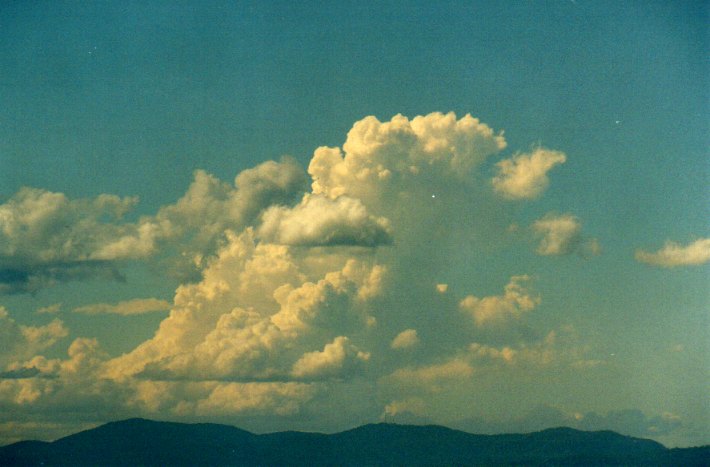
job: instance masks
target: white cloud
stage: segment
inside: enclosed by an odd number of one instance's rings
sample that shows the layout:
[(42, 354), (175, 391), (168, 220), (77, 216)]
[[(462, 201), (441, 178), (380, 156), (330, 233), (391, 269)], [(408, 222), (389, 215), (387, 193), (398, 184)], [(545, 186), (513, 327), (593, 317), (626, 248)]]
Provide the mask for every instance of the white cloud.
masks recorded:
[(507, 367), (524, 366), (528, 368), (535, 366), (565, 365), (582, 370), (595, 367), (604, 363), (599, 360), (588, 359), (585, 354), (587, 349), (580, 345), (578, 335), (574, 327), (567, 325), (555, 330), (549, 331), (544, 337), (536, 341), (498, 347), (474, 342), (469, 345), (467, 351), (472, 363), (480, 367), (487, 364), (502, 365)]
[(94, 276), (98, 273), (107, 276), (116, 275), (111, 270), (111, 261), (140, 258), (152, 254), (156, 246), (153, 228), (150, 224), (134, 224), (122, 222), (122, 217), (139, 201), (134, 197), (121, 198), (116, 196), (103, 194), (93, 199), (70, 200), (64, 194), (31, 188), (23, 188), (0, 207), (0, 293), (33, 291), (60, 281)]
[(284, 383), (271, 383), (220, 383), (205, 385), (204, 386), (212, 386), (206, 396), (198, 396), (196, 401), (186, 400), (182, 401), (175, 406), (174, 413), (181, 415), (215, 416), (272, 413), (280, 415), (290, 415), (298, 412), (301, 404), (313, 397), (314, 388), (306, 384), (292, 382)]
[(482, 326), (501, 323), (512, 318), (519, 318), (523, 313), (533, 310), (540, 302), (540, 298), (532, 293), (525, 285), (531, 280), (527, 275), (512, 276), (510, 281), (505, 287), (504, 295), (479, 298), (472, 295), (465, 297), (459, 304), (460, 309), (465, 312), (471, 314), (477, 326)]
[(153, 298), (145, 299), (134, 299), (120, 302), (115, 304), (99, 303), (78, 307), (73, 310), (75, 313), (92, 314), (108, 314), (133, 315), (142, 314), (159, 311), (168, 311), (171, 307), (171, 303), (164, 300)]
[(185, 195), (173, 205), (165, 206), (154, 216), (143, 216), (136, 222), (126, 222), (123, 218), (138, 202), (137, 197), (125, 197), (103, 194), (93, 199), (70, 200), (63, 194), (32, 188), (23, 188), (0, 207), (0, 293), (33, 292), (63, 281), (101, 277), (109, 279), (118, 279), (117, 262), (133, 259), (145, 259), (154, 255), (160, 247), (169, 245), (188, 260), (185, 269), (198, 258), (214, 253), (226, 230), (231, 228), (239, 230), (255, 223), (262, 210), (273, 204), (290, 204), (301, 198), (307, 185), (304, 171), (293, 160), (285, 158), (280, 162), (269, 161), (237, 175), (234, 188), (203, 171), (196, 171), (194, 180)]
[[(291, 374), (303, 378), (330, 377), (335, 368), (325, 362), (337, 363), (339, 355), (364, 359), (367, 352), (356, 351), (343, 335), (353, 330), (366, 329), (370, 320), (366, 310), (367, 300), (377, 295), (380, 267), (360, 264), (355, 260), (347, 260), (340, 270), (316, 273), (319, 277), (309, 281), (285, 246), (258, 243), (250, 229), (239, 235), (230, 234), (226, 245), (204, 271), (202, 282), (180, 286), (176, 294), (173, 308), (154, 336), (131, 352), (107, 363), (106, 376), (117, 379), (136, 374), (149, 377), (196, 380), (219, 379), (235, 379), (250, 381), (287, 378)], [(314, 348), (323, 348), (322, 352), (307, 353)]]
[(263, 222), (259, 230), (260, 236), (272, 242), (290, 245), (319, 246), (330, 245), (375, 246), (391, 243), (391, 229), (386, 218), (370, 216), (361, 201), (343, 195), (333, 200), (320, 195), (306, 195), (300, 204), (292, 208), (274, 206), (266, 210), (263, 215)]
[(538, 148), (528, 154), (521, 154), (509, 159), (502, 160), (496, 164), (499, 173), (492, 180), (494, 190), (506, 198), (511, 199), (533, 199), (538, 197), (545, 191), (549, 184), (547, 172), (557, 165), (566, 162), (566, 157), (562, 152), (549, 150), (544, 148)]
[(415, 346), (419, 343), (419, 339), (416, 329), (406, 329), (397, 335), (392, 341), (390, 347), (394, 349), (405, 349), (410, 348)]
[(577, 217), (570, 214), (557, 215), (552, 213), (548, 213), (542, 218), (535, 221), (532, 226), (533, 231), (540, 237), (540, 242), (536, 250), (539, 255), (546, 256), (557, 256), (570, 254), (576, 252), (582, 255), (596, 255), (600, 253), (600, 247), (597, 240), (585, 238), (582, 234), (582, 226)]
[[(317, 413), (323, 392), (334, 406), (353, 397), (348, 391), (355, 380), (380, 394), (369, 409), (397, 414), (424, 412), (419, 402), (434, 394), (456, 394), (458, 382), (474, 388), (476, 369), (493, 361), (505, 366), (545, 359), (547, 347), (508, 341), (494, 325), (518, 319), (541, 302), (528, 287), (529, 276), (512, 276), (501, 296), (460, 297), (442, 281), (454, 255), (501, 243), (514, 208), (495, 195), (476, 168), (506, 146), (503, 136), (471, 116), (435, 113), (411, 119), (399, 115), (384, 123), (371, 116), (355, 123), (341, 148), (318, 148), (307, 170), (314, 180), (309, 194), (305, 173), (292, 159), (265, 163), (238, 174), (233, 185), (199, 170), (183, 198), (151, 215), (126, 223), (120, 217), (136, 200), (106, 197), (75, 206), (76, 215), (60, 222), (46, 212), (67, 211), (73, 202), (60, 195), (37, 192), (28, 197), (49, 197), (37, 205), (60, 207), (43, 210), (36, 206), (10, 209), (40, 218), (23, 223), (37, 226), (36, 245), (24, 244), (15, 230), (7, 234), (18, 246), (0, 252), (0, 281), (25, 280), (28, 272), (14, 268), (26, 252), (51, 280), (65, 280), (73, 269), (84, 273), (90, 265), (113, 271), (118, 261), (134, 258), (185, 258), (177, 267), (196, 272), (178, 287), (171, 303), (152, 298), (79, 306), (74, 312), (134, 314), (171, 308), (151, 338), (120, 356), (108, 356), (94, 338), (75, 338), (65, 359), (38, 356), (64, 332), (61, 323), (24, 334), (17, 324), (13, 329), (25, 351), (13, 353), (6, 368), (8, 378), (0, 383), (0, 402), (16, 407), (31, 401), (47, 413), (60, 406), (83, 414), (108, 407), (111, 413), (135, 415), (166, 414), (186, 418), (245, 414), (292, 416), (304, 408)], [(500, 182), (525, 198), (544, 189), (547, 171), (565, 157), (552, 151), (540, 150), (516, 158)], [(546, 251), (564, 252), (578, 231), (548, 233)], [(425, 323), (447, 340), (420, 339), (412, 323)], [(58, 261), (61, 265), (53, 277), (49, 272)], [(58, 233), (64, 225), (72, 234)], [(485, 340), (495, 333), (495, 343)]]
[(710, 261), (710, 238), (703, 238), (695, 241), (685, 246), (672, 241), (667, 241), (661, 249), (655, 252), (651, 253), (641, 250), (637, 250), (635, 254), (636, 260), (647, 264), (668, 268), (683, 266), (701, 265)]
[(12, 318), (4, 307), (0, 306), (0, 341), (2, 345), (0, 349), (0, 370), (5, 365), (12, 362), (28, 358), (52, 346), (60, 339), (68, 335), (68, 330), (60, 319), (55, 319), (43, 326), (28, 326), (19, 324)]
[(344, 336), (338, 336), (330, 343), (325, 345), (322, 351), (309, 352), (303, 355), (299, 360), (294, 363), (292, 371), (292, 375), (297, 378), (318, 378), (334, 376), (339, 376), (351, 366), (367, 361), (370, 357), (369, 353), (360, 351), (358, 348), (351, 344), (348, 338)]
[(457, 120), (455, 114), (433, 113), (410, 120), (399, 114), (387, 122), (381, 122), (374, 117), (368, 117), (355, 123), (341, 149), (324, 147), (317, 148), (307, 170), (313, 179), (313, 192), (334, 198), (345, 195), (360, 199), (371, 208), (369, 201), (378, 199), (377, 208), (388, 202), (392, 203), (398, 192), (413, 190), (427, 192), (427, 197), (431, 198), (432, 186), (443, 189), (447, 184), (430, 183), (440, 179), (459, 180), (466, 179), (471, 171), (489, 156), (505, 148), (506, 144), (502, 134), (495, 134), (491, 128), (469, 115)]
[(442, 363), (437, 363), (416, 367), (407, 367), (398, 369), (385, 377), (383, 381), (389, 388), (397, 391), (400, 395), (412, 392), (422, 391), (425, 393), (436, 393), (441, 391), (446, 387), (454, 385), (458, 382), (470, 380), (475, 371), (472, 365), (464, 358), (454, 357)]

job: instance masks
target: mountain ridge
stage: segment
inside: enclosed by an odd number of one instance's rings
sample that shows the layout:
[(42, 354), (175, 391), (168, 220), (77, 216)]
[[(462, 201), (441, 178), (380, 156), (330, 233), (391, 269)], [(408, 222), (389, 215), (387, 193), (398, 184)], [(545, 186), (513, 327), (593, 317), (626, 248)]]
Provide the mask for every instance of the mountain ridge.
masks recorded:
[(388, 423), (368, 424), (333, 434), (292, 431), (257, 434), (229, 425), (206, 423), (191, 424), (133, 418), (112, 422), (49, 442), (37, 441), (21, 441), (0, 448), (0, 465), (285, 465), (511, 465), (710, 465), (710, 446), (669, 449), (656, 441), (626, 436), (610, 431), (587, 432), (565, 427), (552, 428), (533, 433), (515, 434), (478, 435), (438, 425), (404, 425)]

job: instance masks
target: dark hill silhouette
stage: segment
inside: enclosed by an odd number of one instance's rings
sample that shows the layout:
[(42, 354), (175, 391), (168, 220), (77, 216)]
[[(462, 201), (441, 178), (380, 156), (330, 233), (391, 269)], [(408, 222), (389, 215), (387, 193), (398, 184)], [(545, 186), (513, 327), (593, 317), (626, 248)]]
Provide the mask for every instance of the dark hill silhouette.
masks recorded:
[(0, 448), (0, 465), (267, 465), (543, 465), (710, 465), (710, 446), (685, 449), (668, 449), (654, 441), (624, 436), (610, 431), (587, 432), (566, 428), (556, 428), (528, 434), (476, 435), (439, 426), (419, 426), (388, 424), (373, 424), (330, 435), (316, 433), (284, 432), (258, 435), (231, 426), (212, 424), (186, 424), (135, 419), (114, 422), (51, 442), (23, 441)]

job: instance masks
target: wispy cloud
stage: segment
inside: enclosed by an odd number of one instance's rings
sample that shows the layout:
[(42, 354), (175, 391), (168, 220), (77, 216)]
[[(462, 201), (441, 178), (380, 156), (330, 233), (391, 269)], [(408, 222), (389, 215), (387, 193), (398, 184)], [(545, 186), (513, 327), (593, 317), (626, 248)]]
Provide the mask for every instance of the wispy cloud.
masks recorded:
[(56, 303), (54, 304), (38, 308), (36, 311), (40, 314), (52, 314), (57, 313), (61, 310), (62, 304), (60, 303)]
[(119, 302), (115, 304), (101, 303), (94, 304), (78, 307), (73, 310), (76, 313), (91, 314), (91, 315), (102, 314), (135, 315), (169, 310), (171, 307), (171, 303), (163, 300), (151, 298), (145, 299), (135, 299)]
[(536, 250), (537, 254), (544, 256), (556, 256), (567, 255), (573, 253), (577, 253), (584, 256), (592, 255), (596, 255), (600, 253), (601, 248), (597, 240), (593, 238), (587, 238), (582, 235), (582, 227), (581, 223), (577, 217), (570, 214), (557, 215), (552, 213), (548, 213), (542, 218), (537, 220), (533, 223), (532, 228), (536, 235), (541, 238)]

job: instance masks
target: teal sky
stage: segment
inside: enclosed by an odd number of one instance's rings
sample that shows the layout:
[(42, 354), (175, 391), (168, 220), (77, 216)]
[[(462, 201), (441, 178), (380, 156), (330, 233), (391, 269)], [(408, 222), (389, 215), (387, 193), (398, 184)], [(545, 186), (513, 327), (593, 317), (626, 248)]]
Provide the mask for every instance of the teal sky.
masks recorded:
[(520, 2), (189, 2), (4, 2), (0, 7), (0, 363), (0, 445), (21, 438), (51, 439), (97, 423), (130, 416), (187, 421), (219, 421), (258, 431), (293, 429), (329, 431), (378, 420), (438, 423), (481, 432), (534, 430), (557, 425), (614, 430), (679, 446), (710, 443), (709, 368), (710, 255), (708, 3), (562, 0)]

